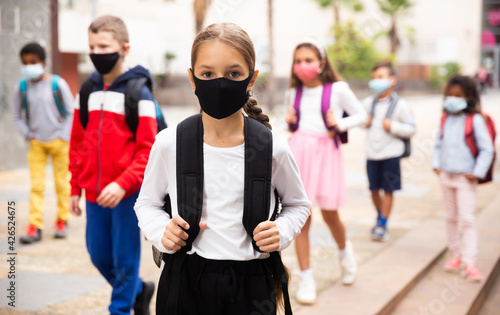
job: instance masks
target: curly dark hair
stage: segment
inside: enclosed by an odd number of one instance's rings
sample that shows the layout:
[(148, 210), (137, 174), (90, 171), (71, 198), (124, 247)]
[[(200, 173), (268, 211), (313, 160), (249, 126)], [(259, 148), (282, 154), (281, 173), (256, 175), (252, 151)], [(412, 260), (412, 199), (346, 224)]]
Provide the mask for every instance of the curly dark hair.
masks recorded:
[(46, 58), (46, 53), (44, 48), (39, 44), (35, 42), (31, 42), (23, 46), (21, 50), (20, 51), (20, 57), (22, 58), (23, 55), (28, 54), (33, 54), (39, 57), (39, 58), (41, 62), (45, 62)]
[(469, 76), (462, 75), (456, 74), (449, 79), (444, 91), (444, 96), (446, 97), (450, 88), (453, 86), (459, 86), (465, 94), (468, 106), (464, 111), (469, 114), (474, 113), (479, 113), (481, 109), (480, 104), (480, 96), (475, 79)]

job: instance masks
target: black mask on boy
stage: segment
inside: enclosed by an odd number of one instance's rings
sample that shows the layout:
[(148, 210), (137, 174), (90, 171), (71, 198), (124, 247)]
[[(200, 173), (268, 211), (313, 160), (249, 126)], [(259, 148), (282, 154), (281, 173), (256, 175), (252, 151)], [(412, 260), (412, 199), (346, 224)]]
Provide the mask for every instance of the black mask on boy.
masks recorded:
[(118, 60), (120, 56), (118, 52), (113, 52), (115, 53), (101, 54), (93, 54), (93, 53), (89, 55), (93, 64), (98, 72), (102, 75), (109, 73), (113, 68)]
[(217, 119), (223, 119), (233, 114), (245, 105), (249, 98), (247, 91), (248, 85), (253, 76), (254, 70), (250, 71), (250, 75), (244, 81), (236, 81), (224, 78), (220, 78), (208, 80), (202, 80), (197, 78), (191, 68), (196, 89), (195, 93), (199, 99), (200, 105), (203, 111), (210, 116)]

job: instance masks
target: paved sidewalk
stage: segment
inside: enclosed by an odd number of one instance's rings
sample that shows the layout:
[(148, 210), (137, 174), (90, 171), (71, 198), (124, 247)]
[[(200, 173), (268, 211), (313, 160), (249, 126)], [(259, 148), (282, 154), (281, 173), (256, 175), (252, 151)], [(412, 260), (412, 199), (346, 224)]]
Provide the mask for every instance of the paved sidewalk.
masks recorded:
[[(8, 287), (7, 277), (9, 272), (7, 234), (7, 201), (15, 200), (17, 204), (16, 221), (17, 237), (23, 234), (22, 228), (27, 225), (29, 190), (29, 174), (27, 168), (0, 172), (0, 202), (5, 210), (0, 211), (0, 290), (0, 314), (106, 314), (111, 290), (91, 263), (87, 253), (84, 239), (85, 227), (85, 217), (71, 217), (69, 225), (69, 237), (64, 240), (53, 239), (56, 204), (51, 171), (47, 170), (47, 182), (45, 224), (42, 242), (28, 246), (16, 245), (16, 275), (19, 279), (16, 293), (17, 299), (16, 309), (7, 308), (6, 294)], [(375, 221), (375, 212), (371, 204), (365, 171), (364, 138), (365, 130), (356, 129), (349, 132), (350, 144), (343, 146), (349, 197), (348, 206), (340, 211), (356, 253), (359, 264), (363, 264), (411, 229), (417, 226), (425, 219), (431, 217), (443, 219), (442, 197), (438, 182), (431, 169), (430, 163), (435, 135), (438, 129), (442, 97), (438, 95), (406, 97), (416, 117), (418, 132), (412, 141), (413, 156), (403, 161), (403, 191), (396, 193), (394, 209), (389, 224), (392, 239), (386, 243), (375, 243), (370, 240), (370, 231)], [(317, 209), (313, 209), (311, 259), (320, 292), (336, 282), (340, 276), (336, 246)], [(144, 279), (156, 282), (159, 273), (151, 258), (151, 247), (147, 241), (143, 241), (141, 268), (141, 275)], [(478, 197), (479, 212), (500, 190), (500, 163), (497, 163), (496, 183), (480, 186)], [(299, 271), (293, 246), (283, 252), (284, 261), (292, 272), (291, 297), (295, 295)], [(163, 111), (171, 127), (186, 116), (198, 112), (196, 107), (167, 108)], [(496, 122), (500, 124), (500, 93), (491, 93), (483, 98), (484, 109), (491, 114)], [(274, 115), (271, 120), (275, 130), (283, 129), (285, 124)], [(292, 304), (296, 311), (302, 307), (293, 299)]]

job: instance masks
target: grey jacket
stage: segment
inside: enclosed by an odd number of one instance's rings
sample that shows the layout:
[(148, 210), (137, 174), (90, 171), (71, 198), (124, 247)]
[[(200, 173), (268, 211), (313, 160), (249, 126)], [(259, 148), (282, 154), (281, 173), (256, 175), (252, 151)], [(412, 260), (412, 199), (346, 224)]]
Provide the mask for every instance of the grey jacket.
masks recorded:
[(432, 167), (435, 169), (440, 169), (448, 173), (457, 174), (472, 174), (479, 178), (484, 178), (492, 162), (494, 153), (494, 147), (483, 117), (479, 114), (475, 114), (473, 118), (473, 128), (476, 141), (479, 151), (479, 155), (475, 159), (465, 141), (465, 124), (466, 114), (453, 115), (449, 114), (444, 124), (443, 133), (441, 130), (437, 139), (433, 157)]
[(62, 97), (61, 101), (66, 109), (68, 115), (63, 118), (57, 108), (52, 91), (52, 79), (48, 78), (38, 82), (27, 80), (27, 98), (29, 114), (29, 122), (24, 119), (22, 100), (22, 96), (18, 85), (14, 93), (13, 104), (13, 118), (20, 131), (26, 139), (34, 138), (39, 141), (44, 142), (52, 141), (58, 139), (69, 141), (72, 124), (74, 108), (74, 100), (68, 85), (62, 78), (58, 80), (59, 87)]

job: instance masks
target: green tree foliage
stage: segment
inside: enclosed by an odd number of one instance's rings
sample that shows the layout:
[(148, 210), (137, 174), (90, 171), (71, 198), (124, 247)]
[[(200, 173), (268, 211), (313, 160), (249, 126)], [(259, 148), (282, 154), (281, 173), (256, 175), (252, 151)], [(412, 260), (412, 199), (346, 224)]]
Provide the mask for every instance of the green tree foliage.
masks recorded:
[(351, 21), (343, 25), (338, 24), (333, 27), (336, 40), (335, 44), (328, 47), (328, 55), (336, 70), (346, 79), (367, 80), (371, 78), (371, 70), (376, 63), (381, 59), (374, 46), (373, 41), (366, 38), (356, 29)]
[(315, 0), (318, 4), (320, 7), (324, 8), (333, 7), (334, 11), (334, 15), (335, 23), (337, 24), (341, 22), (340, 15), (340, 7), (343, 6), (348, 8), (356, 12), (362, 11), (364, 8), (361, 0)]
[(377, 3), (382, 13), (386, 14), (391, 20), (390, 27), (386, 34), (388, 35), (390, 41), (391, 47), (391, 53), (395, 53), (399, 48), (401, 44), (399, 33), (399, 29), (397, 19), (400, 16), (407, 13), (414, 4), (411, 0), (376, 0)]
[(447, 63), (433, 66), (431, 69), (429, 81), (431, 85), (436, 88), (441, 88), (448, 80), (451, 76), (457, 74), (461, 72), (461, 68), (459, 64), (455, 62), (449, 62)]

